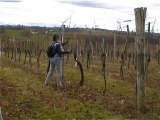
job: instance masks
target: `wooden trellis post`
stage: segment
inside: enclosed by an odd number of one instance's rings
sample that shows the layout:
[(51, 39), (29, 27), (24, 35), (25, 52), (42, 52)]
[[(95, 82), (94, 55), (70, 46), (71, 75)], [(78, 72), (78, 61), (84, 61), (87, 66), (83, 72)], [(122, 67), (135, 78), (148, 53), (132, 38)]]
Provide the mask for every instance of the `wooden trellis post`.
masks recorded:
[(33, 42), (29, 41), (29, 52), (28, 50), (29, 56), (29, 63), (30, 69), (32, 67), (32, 63), (31, 59), (32, 55), (32, 46)]
[(107, 92), (106, 91), (106, 83), (107, 85), (106, 78), (106, 73), (105, 75), (106, 71), (106, 57), (105, 44), (104, 39), (103, 37), (103, 41), (101, 45), (102, 51), (101, 55), (102, 65), (102, 73), (104, 80), (105, 87), (103, 93)]
[[(62, 25), (62, 37), (61, 42), (62, 44), (65, 40), (65, 25)], [(62, 56), (62, 77), (63, 79), (64, 66), (64, 56)]]
[(16, 41), (13, 33), (13, 40), (12, 38), (13, 43), (13, 47), (14, 57), (15, 62), (16, 60), (17, 48), (17, 41)]
[(145, 59), (145, 55), (144, 57), (145, 53), (145, 24), (146, 12), (147, 8), (146, 8), (140, 7), (142, 8), (135, 8), (134, 10), (135, 14), (136, 28), (137, 45), (137, 74), (136, 93), (137, 95), (137, 110), (143, 112), (144, 112), (145, 108), (145, 94), (146, 80), (146, 76), (145, 78), (146, 73), (145, 68), (146, 66), (145, 61), (146, 63)]
[(115, 59), (116, 55), (115, 57), (116, 47), (116, 34), (114, 34), (114, 59), (113, 57), (114, 61), (114, 68), (115, 66)]
[(3, 120), (1, 109), (1, 106), (0, 109), (0, 120)]
[[(148, 24), (148, 35), (146, 40), (145, 41), (145, 45), (146, 49), (145, 47), (146, 51), (144, 55), (145, 55), (145, 73), (149, 72), (148, 71), (148, 67), (150, 60), (149, 46), (150, 32), (150, 21)], [(147, 74), (145, 74), (145, 81), (147, 78)]]
[(127, 34), (125, 44), (124, 43), (124, 48), (123, 53), (124, 51), (124, 57), (126, 61), (127, 59), (127, 46), (129, 33), (129, 25), (127, 25)]
[[(36, 41), (37, 47), (36, 57), (37, 61), (37, 70), (39, 70), (40, 66), (40, 62), (41, 50), (40, 46), (39, 33), (38, 33), (37, 37), (38, 35), (38, 37)], [(28, 42), (28, 49), (29, 47), (29, 40)]]
[(2, 55), (2, 44), (1, 35), (0, 38), (0, 55)]
[[(78, 49), (79, 43), (77, 39), (76, 44), (76, 53), (77, 51), (76, 55), (76, 59), (78, 59), (79, 55), (78, 50), (79, 52), (79, 47)], [(75, 60), (75, 67), (77, 67), (77, 62)]]
[(89, 32), (89, 40), (87, 40), (87, 58), (86, 63), (87, 65), (87, 69), (90, 69), (91, 62), (92, 50), (91, 37), (91, 29)]
[(24, 65), (26, 62), (27, 54), (27, 50), (28, 38), (27, 41), (24, 41), (23, 49), (24, 48), (25, 55), (24, 58), (25, 56), (24, 61)]
[(158, 58), (157, 57), (158, 61), (158, 66), (160, 63), (160, 39), (159, 39), (157, 52), (157, 56)]

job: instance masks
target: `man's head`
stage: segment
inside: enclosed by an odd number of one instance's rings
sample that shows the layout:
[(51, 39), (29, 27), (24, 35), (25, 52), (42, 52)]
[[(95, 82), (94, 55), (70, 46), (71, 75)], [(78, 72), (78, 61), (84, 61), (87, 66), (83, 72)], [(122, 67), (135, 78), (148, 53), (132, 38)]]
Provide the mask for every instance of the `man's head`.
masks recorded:
[(53, 37), (53, 41), (57, 41), (59, 38), (59, 34), (54, 34)]

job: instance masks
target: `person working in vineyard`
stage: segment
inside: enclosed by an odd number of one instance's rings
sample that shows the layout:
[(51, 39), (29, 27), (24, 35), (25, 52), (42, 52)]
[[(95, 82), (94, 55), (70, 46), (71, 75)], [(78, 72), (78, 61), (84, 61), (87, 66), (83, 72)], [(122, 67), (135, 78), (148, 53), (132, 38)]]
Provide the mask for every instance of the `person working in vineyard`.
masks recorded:
[(62, 55), (71, 53), (71, 50), (66, 50), (66, 52), (63, 48), (63, 45), (67, 43), (67, 42), (61, 44), (59, 40), (59, 36), (58, 34), (54, 34), (53, 37), (53, 41), (51, 45), (53, 49), (52, 48), (51, 54), (53, 55), (48, 55), (48, 52), (47, 54), (49, 58), (50, 62), (50, 65), (49, 70), (46, 77), (45, 82), (45, 83), (47, 86), (52, 77), (54, 69), (56, 70), (56, 74), (57, 76), (56, 81), (56, 85), (57, 87), (61, 87), (62, 86), (61, 82), (62, 74), (62, 59), (61, 57)]

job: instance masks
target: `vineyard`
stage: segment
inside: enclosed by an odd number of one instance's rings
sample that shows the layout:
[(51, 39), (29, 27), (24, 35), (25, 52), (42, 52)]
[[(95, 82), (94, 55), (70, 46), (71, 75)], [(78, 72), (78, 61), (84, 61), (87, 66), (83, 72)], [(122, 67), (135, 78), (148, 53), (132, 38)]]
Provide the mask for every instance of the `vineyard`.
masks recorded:
[[(147, 61), (147, 70), (145, 90), (145, 109), (141, 112), (137, 112), (137, 71), (138, 65), (137, 63), (138, 59), (136, 34), (132, 32), (103, 31), (98, 29), (72, 29), (66, 28), (64, 33), (61, 35), (61, 28), (49, 29), (37, 27), (16, 27), (14, 28), (6, 28), (0, 30), (1, 50), (1, 56), (0, 83), (1, 113), (4, 120), (15, 119), (15, 120), (24, 119), (160, 119), (160, 41), (160, 35), (155, 33), (145, 33), (145, 37), (149, 43), (148, 50), (144, 56)], [(72, 54), (68, 54), (63, 57), (63, 72), (62, 70), (63, 77), (62, 81), (63, 87), (60, 89), (56, 89), (55, 84), (55, 74), (53, 77), (50, 86), (45, 86), (44, 82), (48, 64), (48, 60), (46, 52), (47, 47), (51, 44), (53, 33), (59, 33), (64, 41), (68, 41), (68, 43), (63, 49), (72, 49)], [(79, 69), (79, 64), (81, 65), (82, 69)], [(81, 82), (83, 78), (83, 84)]]

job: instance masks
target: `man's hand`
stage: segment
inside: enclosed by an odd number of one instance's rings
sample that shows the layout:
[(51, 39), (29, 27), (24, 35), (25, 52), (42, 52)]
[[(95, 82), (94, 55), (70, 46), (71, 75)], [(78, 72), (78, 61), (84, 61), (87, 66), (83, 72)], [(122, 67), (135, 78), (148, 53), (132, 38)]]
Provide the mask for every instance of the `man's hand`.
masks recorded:
[(71, 49), (66, 51), (68, 52), (69, 55), (72, 51)]
[(68, 43), (68, 39), (67, 41), (63, 42), (62, 45), (62, 46)]

